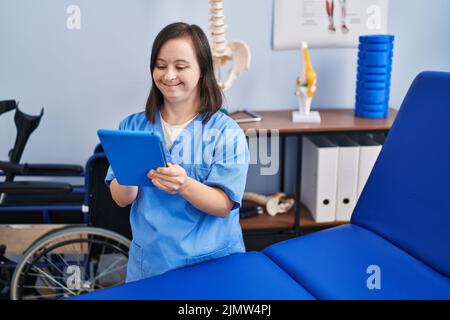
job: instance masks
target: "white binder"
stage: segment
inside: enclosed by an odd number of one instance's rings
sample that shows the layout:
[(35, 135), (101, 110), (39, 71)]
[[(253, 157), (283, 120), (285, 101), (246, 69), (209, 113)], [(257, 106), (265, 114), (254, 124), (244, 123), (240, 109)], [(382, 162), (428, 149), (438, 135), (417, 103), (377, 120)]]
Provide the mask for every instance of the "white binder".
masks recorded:
[(360, 195), (370, 174), (382, 147), (382, 145), (375, 141), (368, 135), (361, 135), (356, 139), (360, 147), (359, 158), (358, 181), (358, 188), (357, 199)]
[(323, 136), (316, 136), (312, 137), (303, 137), (302, 159), (301, 178), (301, 193), (300, 198), (302, 202), (309, 210), (313, 218), (317, 222), (328, 222), (335, 221), (336, 193), (337, 170), (338, 152), (338, 147), (327, 138)]
[(350, 221), (353, 210), (355, 206), (357, 197), (359, 154), (360, 149), (358, 144), (347, 136), (337, 136), (332, 139), (338, 147), (338, 162), (337, 177), (336, 200), (336, 221)]

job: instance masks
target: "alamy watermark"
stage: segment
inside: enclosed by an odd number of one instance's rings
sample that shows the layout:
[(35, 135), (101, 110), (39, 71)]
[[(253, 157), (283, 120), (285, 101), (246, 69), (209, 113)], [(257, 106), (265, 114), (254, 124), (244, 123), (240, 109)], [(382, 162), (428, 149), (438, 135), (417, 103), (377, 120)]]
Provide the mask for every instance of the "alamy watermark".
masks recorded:
[(381, 268), (377, 265), (371, 265), (367, 267), (366, 272), (366, 273), (370, 275), (367, 279), (366, 284), (367, 288), (370, 290), (380, 290), (381, 288)]
[(65, 272), (67, 277), (65, 282), (68, 289), (73, 290), (80, 290), (82, 286), (81, 268), (75, 265), (71, 265), (66, 268)]
[(279, 162), (279, 154), (280, 138), (278, 130), (249, 130), (245, 133), (239, 128), (231, 128), (220, 130), (214, 128), (206, 129), (203, 126), (201, 121), (197, 120), (193, 124), (193, 130), (184, 129), (180, 133), (171, 149), (171, 154), (172, 162), (179, 164), (225, 164), (229, 165), (256, 164), (261, 164), (261, 175), (274, 175), (278, 173), (280, 165)]
[(81, 10), (79, 6), (77, 5), (69, 5), (66, 10), (66, 13), (69, 15), (66, 21), (66, 25), (67, 29), (72, 30), (80, 30), (81, 28)]

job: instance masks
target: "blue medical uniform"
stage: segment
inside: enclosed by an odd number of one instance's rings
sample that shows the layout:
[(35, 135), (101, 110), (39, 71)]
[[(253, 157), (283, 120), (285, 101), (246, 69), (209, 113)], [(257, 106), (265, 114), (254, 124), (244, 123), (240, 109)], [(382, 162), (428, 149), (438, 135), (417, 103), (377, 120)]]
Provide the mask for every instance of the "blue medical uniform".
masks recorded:
[[(232, 210), (225, 218), (213, 216), (197, 209), (180, 195), (173, 195), (154, 187), (139, 187), (137, 197), (132, 204), (130, 219), (133, 237), (129, 255), (127, 274), (127, 282), (133, 281), (161, 274), (170, 270), (221, 257), (231, 254), (245, 251), (239, 219), (239, 209), (245, 187), (249, 158), (249, 154), (245, 135), (235, 121), (221, 112), (215, 112), (206, 124), (202, 122), (204, 115), (198, 114), (194, 119), (176, 139), (169, 150), (164, 146), (167, 161), (182, 166), (186, 171), (187, 175), (209, 186), (221, 188), (234, 203)], [(119, 130), (154, 131), (164, 137), (159, 110), (156, 115), (154, 124), (149, 121), (143, 112), (130, 115), (120, 123)], [(108, 185), (115, 177), (110, 166), (105, 181)]]

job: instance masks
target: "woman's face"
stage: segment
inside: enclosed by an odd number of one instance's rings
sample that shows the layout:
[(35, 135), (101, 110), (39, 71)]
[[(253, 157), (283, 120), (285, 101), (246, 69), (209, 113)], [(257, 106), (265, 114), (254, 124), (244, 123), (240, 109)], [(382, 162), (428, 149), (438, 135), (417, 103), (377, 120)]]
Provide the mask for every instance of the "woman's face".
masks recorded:
[(197, 61), (193, 45), (189, 37), (170, 39), (160, 49), (153, 72), (153, 79), (157, 87), (163, 95), (165, 100), (173, 103), (193, 101), (199, 97), (199, 93), (198, 84), (200, 76), (200, 68)]

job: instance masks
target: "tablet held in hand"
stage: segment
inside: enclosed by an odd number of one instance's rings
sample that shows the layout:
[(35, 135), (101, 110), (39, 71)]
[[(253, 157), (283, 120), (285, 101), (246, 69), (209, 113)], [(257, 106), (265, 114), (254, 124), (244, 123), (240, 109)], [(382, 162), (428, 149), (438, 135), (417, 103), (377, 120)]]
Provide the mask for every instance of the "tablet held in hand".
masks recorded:
[(161, 135), (155, 132), (114, 130), (99, 129), (97, 133), (108, 160), (119, 184), (131, 186), (154, 187), (153, 183), (147, 176), (148, 171), (160, 167), (165, 167), (166, 163)]

